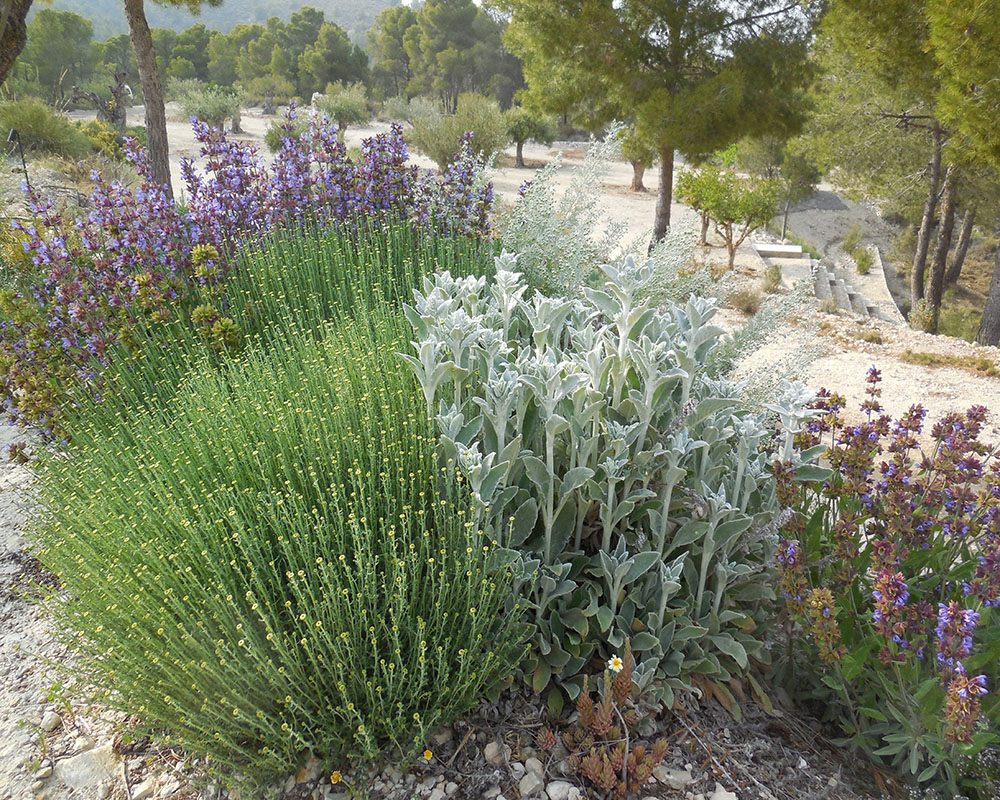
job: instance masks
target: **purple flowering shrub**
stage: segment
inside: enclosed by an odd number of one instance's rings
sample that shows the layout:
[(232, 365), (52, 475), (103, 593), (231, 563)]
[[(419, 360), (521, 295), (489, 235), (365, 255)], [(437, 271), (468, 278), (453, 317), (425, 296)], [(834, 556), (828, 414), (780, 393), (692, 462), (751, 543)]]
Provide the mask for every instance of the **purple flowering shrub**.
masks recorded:
[(175, 203), (154, 183), (145, 151), (132, 141), (127, 155), (143, 180), (135, 190), (92, 172), (93, 188), (89, 214), (71, 221), (57, 211), (51, 202), (29, 192), (29, 207), (35, 219), (16, 230), (24, 256), (7, 259), (11, 283), (0, 291), (0, 406), (10, 422), (37, 429), (50, 438), (66, 437), (63, 412), (78, 392), (94, 390), (116, 342), (141, 351), (141, 338), (135, 331), (180, 318), (200, 331), (215, 349), (236, 349), (241, 335), (225, 312), (225, 284), (241, 248), (260, 240), (262, 233), (289, 225), (341, 226), (391, 224), (406, 219), (416, 230), (436, 235), (486, 237), (493, 185), (483, 180), (467, 138), (459, 157), (440, 179), (411, 165), (399, 126), (364, 141), (360, 160), (351, 160), (328, 119), (313, 116), (301, 135), (295, 135), (295, 109), (288, 112), (281, 148), (269, 164), (253, 143), (229, 141), (224, 132), (192, 120), (204, 163), (201, 171), (189, 160), (181, 165), (187, 192), (184, 206)]
[(811, 652), (808, 662), (819, 669), (820, 694), (847, 735), (844, 741), (897, 768), (908, 782), (944, 792), (946, 797), (970, 788), (964, 765), (996, 741), (1000, 710), (994, 696), (1000, 676), (1000, 629), (996, 610), (1000, 602), (1000, 462), (997, 451), (979, 440), (987, 410), (981, 406), (943, 417), (930, 430), (933, 447), (928, 455), (919, 450), (917, 436), (924, 428), (926, 411), (917, 404), (896, 421), (882, 411), (879, 372), (872, 366), (867, 378), (864, 422), (852, 426), (843, 419), (844, 398), (822, 391), (813, 406), (816, 415), (796, 440), (803, 451), (826, 444), (829, 468), (821, 479), (815, 470), (799, 476), (790, 461), (774, 464), (779, 502), (790, 511), (777, 556), (781, 593), (796, 631), (804, 634)]

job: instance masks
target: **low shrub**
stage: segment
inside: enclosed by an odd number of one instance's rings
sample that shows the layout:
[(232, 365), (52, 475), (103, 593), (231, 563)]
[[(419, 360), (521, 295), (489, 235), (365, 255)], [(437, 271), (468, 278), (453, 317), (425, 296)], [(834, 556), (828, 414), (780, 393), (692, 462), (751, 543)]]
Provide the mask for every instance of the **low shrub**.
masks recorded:
[[(583, 164), (575, 170), (565, 190), (556, 186), (555, 176), (562, 167), (562, 160), (558, 157), (536, 173), (530, 181), (521, 186), (519, 201), (497, 215), (496, 225), (501, 243), (506, 250), (519, 254), (518, 266), (531, 286), (547, 293), (574, 295), (581, 291), (596, 265), (608, 261), (620, 244), (624, 231), (622, 226), (607, 223), (607, 212), (601, 202), (601, 182), (609, 169), (611, 160), (620, 152), (619, 128), (613, 128), (603, 141), (593, 143), (587, 152)], [(595, 234), (596, 229), (605, 231), (600, 237)]]
[[(661, 310), (644, 297), (653, 269), (627, 259), (617, 267), (606, 266), (604, 286), (584, 291), (582, 300), (531, 294), (510, 255), (504, 255), (494, 280), (433, 276), (406, 312), (417, 335), (406, 359), (419, 377), (429, 413), (436, 416), (445, 452), (457, 461), (476, 497), (477, 523), (513, 554), (534, 633), (525, 677), (537, 692), (555, 685), (575, 700), (593, 660), (608, 661), (630, 637), (636, 655), (638, 684), (672, 706), (675, 691), (702, 690), (733, 701), (728, 682), (744, 675), (752, 659), (767, 660), (759, 629), (767, 622), (770, 587), (760, 573), (773, 554), (774, 539), (768, 532), (776, 512), (761, 418), (742, 409), (736, 384), (710, 377), (708, 367), (723, 332), (709, 322), (717, 309), (702, 298)], [(561, 708), (563, 694), (550, 691), (550, 703)]]
[(871, 252), (866, 248), (859, 248), (853, 252), (857, 270), (860, 275), (866, 275), (870, 272), (874, 262), (874, 258)]
[(416, 383), (393, 355), (405, 344), (404, 325), (395, 317), (376, 316), (321, 334), (297, 333), (265, 352), (251, 349), (222, 370), (206, 364), (189, 367), (170, 403), (136, 411), (114, 425), (78, 429), (68, 458), (44, 458), (38, 466), (42, 512), (37, 524), (38, 556), (61, 580), (48, 602), (76, 656), (74, 667), (113, 707), (122, 708), (232, 781), (239, 775), (263, 782), (292, 772), (313, 754), (326, 769), (348, 769), (352, 759), (407, 756), (426, 747), (430, 731), (476, 704), (518, 664), (523, 642), (516, 618), (498, 615), (512, 589), (488, 539), (477, 528), (467, 491), (438, 462), (434, 433)]
[(987, 409), (975, 406), (964, 414), (947, 414), (929, 430), (933, 448), (925, 455), (917, 445), (927, 412), (917, 404), (895, 421), (882, 411), (880, 373), (873, 367), (868, 372), (863, 422), (847, 423), (842, 416), (843, 398), (823, 392), (815, 404), (815, 419), (799, 437), (801, 447), (825, 450), (831, 468), (797, 469), (779, 460), (774, 467), (781, 503), (789, 511), (778, 556), (782, 594), (797, 626), (788, 647), (801, 646), (797, 637), (804, 631), (807, 651), (798, 669), (812, 677), (808, 690), (845, 732), (842, 742), (898, 770), (910, 784), (952, 796), (975, 789), (960, 766), (997, 741), (1000, 706), (994, 694), (1000, 678), (1000, 633), (995, 610), (1000, 603), (1000, 468), (996, 450), (979, 441)]
[(345, 86), (339, 81), (327, 85), (325, 92), (321, 97), (317, 98), (314, 104), (317, 109), (335, 122), (338, 127), (337, 134), (343, 140), (345, 129), (350, 125), (368, 122), (372, 116), (364, 84), (358, 83)]
[(770, 263), (766, 267), (762, 283), (762, 287), (763, 291), (769, 294), (776, 294), (780, 289), (782, 278), (781, 268), (778, 264)]
[(754, 315), (759, 311), (762, 301), (761, 292), (754, 288), (742, 288), (733, 292), (728, 296), (727, 301), (732, 307), (748, 315)]
[(86, 135), (81, 131), (65, 116), (57, 112), (40, 100), (33, 98), (0, 104), (0, 142), (4, 148), (9, 147), (6, 143), (12, 129), (18, 132), (22, 146), (26, 153), (40, 153), (53, 154), (70, 158), (82, 158), (91, 152), (91, 145)]
[(470, 144), (476, 156), (483, 160), (504, 149), (510, 140), (505, 117), (498, 104), (493, 100), (475, 93), (463, 93), (458, 99), (455, 114), (447, 114), (434, 105), (411, 105), (410, 122), (412, 126), (406, 136), (416, 149), (436, 162), (442, 171), (454, 160), (461, 149), (467, 133), (471, 133)]
[(836, 299), (829, 297), (823, 300), (819, 305), (819, 311), (822, 313), (832, 315), (840, 315), (840, 309)]

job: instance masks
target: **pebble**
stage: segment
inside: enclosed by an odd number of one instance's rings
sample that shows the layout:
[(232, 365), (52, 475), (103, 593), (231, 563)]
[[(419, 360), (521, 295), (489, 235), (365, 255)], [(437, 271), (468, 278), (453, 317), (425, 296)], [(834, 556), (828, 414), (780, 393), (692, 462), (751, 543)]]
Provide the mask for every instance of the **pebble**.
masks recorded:
[(47, 778), (52, 775), (53, 770), (51, 766), (43, 766), (34, 773), (34, 779), (41, 780)]
[(99, 785), (97, 793), (99, 800), (106, 800), (111, 796), (112, 790), (112, 786), (110, 782), (105, 781)]
[(161, 787), (158, 794), (159, 797), (167, 797), (175, 793), (180, 787), (180, 783), (175, 780), (170, 780)]
[(549, 800), (570, 800), (575, 791), (578, 796), (579, 792), (574, 785), (565, 781), (552, 781), (546, 787), (545, 791)]
[(444, 788), (438, 785), (431, 793), (428, 800), (445, 800), (446, 794)]
[(40, 726), (43, 731), (47, 732), (51, 732), (58, 728), (62, 722), (62, 718), (54, 711), (48, 711), (41, 721)]
[(523, 798), (532, 796), (540, 792), (544, 786), (543, 780), (537, 775), (529, 770), (521, 779), (518, 784), (519, 795)]
[(527, 772), (534, 775), (540, 779), (544, 777), (544, 767), (542, 763), (538, 758), (530, 757), (524, 762)]
[(95, 743), (92, 739), (86, 736), (79, 736), (75, 741), (74, 748), (79, 752), (84, 752), (93, 748)]
[(500, 787), (497, 785), (488, 788), (482, 793), (482, 797), (486, 799), (486, 800), (490, 800), (500, 795)]
[(450, 797), (456, 794), (459, 787), (457, 783), (453, 782), (448, 782), (445, 787), (445, 794)]
[(32, 784), (31, 791), (36, 793), (41, 791), (44, 787), (44, 783), (41, 781), (37, 781)]
[(734, 793), (727, 790), (720, 784), (716, 782), (715, 789), (710, 798), (710, 800), (739, 800), (738, 796)]
[(139, 784), (132, 788), (131, 795), (132, 800), (146, 800), (152, 796), (154, 791), (154, 783), (153, 779), (147, 779), (147, 780)]
[(502, 748), (495, 740), (487, 743), (483, 751), (485, 759), (491, 766), (498, 767), (504, 765), (511, 754), (511, 748), (504, 744)]
[(653, 777), (661, 783), (666, 785), (675, 790), (683, 790), (694, 781), (690, 770), (683, 770), (671, 769), (664, 766), (659, 766), (654, 768), (653, 773)]
[(510, 766), (512, 774), (515, 780), (520, 780), (525, 774), (527, 770), (523, 764), (519, 762), (513, 762)]

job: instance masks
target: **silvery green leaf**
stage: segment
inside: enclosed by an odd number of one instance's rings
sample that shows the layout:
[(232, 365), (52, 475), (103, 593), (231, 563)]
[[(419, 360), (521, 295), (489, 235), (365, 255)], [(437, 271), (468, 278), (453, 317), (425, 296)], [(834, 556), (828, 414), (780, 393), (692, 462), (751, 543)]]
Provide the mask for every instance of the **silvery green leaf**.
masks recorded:
[(592, 469), (585, 467), (578, 467), (567, 471), (563, 477), (559, 490), (560, 497), (574, 491), (584, 485), (586, 481), (593, 477), (595, 473)]
[(552, 483), (553, 478), (544, 462), (536, 456), (522, 456), (522, 462), (524, 465), (527, 476), (539, 489), (543, 496), (547, 493)]

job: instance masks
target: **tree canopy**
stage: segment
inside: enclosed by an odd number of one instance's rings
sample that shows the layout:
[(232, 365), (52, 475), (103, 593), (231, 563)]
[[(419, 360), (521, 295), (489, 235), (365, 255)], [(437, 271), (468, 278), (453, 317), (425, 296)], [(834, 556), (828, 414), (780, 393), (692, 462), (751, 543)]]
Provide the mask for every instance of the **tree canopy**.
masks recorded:
[(656, 144), (661, 163), (660, 189), (653, 240), (663, 238), (669, 225), (674, 151), (693, 157), (724, 147), (746, 135), (796, 130), (803, 120), (799, 93), (808, 75), (807, 57), (808, 37), (819, 4), (813, 2), (758, 0), (722, 3), (699, 0), (683, 3), (666, 0), (493, 0), (493, 5), (511, 17), (504, 39), (510, 50), (521, 58), (529, 85), (549, 83), (568, 70), (577, 74), (593, 95), (616, 98), (633, 110), (638, 131)]

